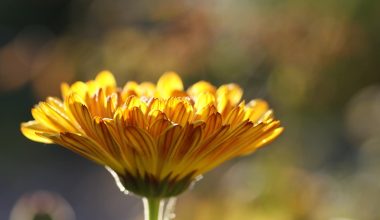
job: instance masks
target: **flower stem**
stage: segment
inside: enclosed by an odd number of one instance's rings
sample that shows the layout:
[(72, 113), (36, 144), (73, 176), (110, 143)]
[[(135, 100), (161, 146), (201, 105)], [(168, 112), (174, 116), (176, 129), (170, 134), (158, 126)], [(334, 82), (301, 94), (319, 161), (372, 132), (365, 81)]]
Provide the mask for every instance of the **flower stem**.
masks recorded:
[(163, 220), (163, 214), (164, 210), (163, 209), (164, 204), (162, 200), (158, 198), (143, 198), (144, 210), (145, 220)]
[(143, 198), (144, 210), (144, 212), (145, 220), (169, 220), (174, 218), (174, 209), (176, 201), (176, 197), (172, 197), (172, 198), (165, 200), (167, 199), (153, 198)]

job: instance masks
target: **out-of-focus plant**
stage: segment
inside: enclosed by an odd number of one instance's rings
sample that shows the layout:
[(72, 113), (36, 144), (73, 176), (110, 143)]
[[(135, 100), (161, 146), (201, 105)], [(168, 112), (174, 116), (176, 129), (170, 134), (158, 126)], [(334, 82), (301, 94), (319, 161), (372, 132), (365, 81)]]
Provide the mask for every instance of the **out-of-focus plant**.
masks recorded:
[(26, 219), (35, 220), (75, 220), (74, 212), (71, 206), (67, 202), (67, 201), (57, 194), (46, 191), (39, 191), (24, 195), (17, 201), (12, 210), (10, 216), (9, 220), (28, 220)]

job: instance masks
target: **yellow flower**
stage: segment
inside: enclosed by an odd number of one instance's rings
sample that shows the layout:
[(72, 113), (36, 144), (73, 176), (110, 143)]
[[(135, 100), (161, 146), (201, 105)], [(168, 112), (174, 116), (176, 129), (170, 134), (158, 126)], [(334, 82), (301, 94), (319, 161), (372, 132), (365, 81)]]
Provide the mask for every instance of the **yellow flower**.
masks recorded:
[(62, 100), (51, 97), (35, 106), (32, 110), (34, 120), (21, 124), (21, 132), (31, 140), (44, 143), (56, 143), (112, 170), (126, 189), (136, 194), (148, 197), (167, 197), (174, 196), (184, 191), (198, 176), (235, 157), (250, 154), (260, 147), (276, 138), (283, 130), (264, 100), (253, 100), (246, 104), (241, 98), (243, 93), (241, 88), (235, 84), (222, 85), (218, 88), (207, 82), (201, 81), (193, 85), (185, 91), (180, 77), (175, 72), (167, 72), (158, 80), (157, 85), (147, 82), (142, 83), (128, 82), (123, 88), (117, 87), (112, 73), (103, 70), (94, 80), (86, 82), (76, 82), (70, 86), (66, 83), (62, 84)]

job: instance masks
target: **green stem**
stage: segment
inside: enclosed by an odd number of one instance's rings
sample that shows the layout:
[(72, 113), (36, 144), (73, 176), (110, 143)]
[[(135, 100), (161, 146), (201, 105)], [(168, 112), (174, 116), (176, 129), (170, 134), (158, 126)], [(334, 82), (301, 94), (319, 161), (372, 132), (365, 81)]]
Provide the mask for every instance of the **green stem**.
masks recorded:
[(169, 220), (174, 219), (175, 215), (174, 212), (176, 200), (175, 196), (171, 198), (166, 199), (156, 198), (143, 198), (144, 210), (144, 212), (145, 220)]
[(163, 220), (164, 208), (164, 201), (158, 198), (143, 198), (144, 210), (145, 220)]

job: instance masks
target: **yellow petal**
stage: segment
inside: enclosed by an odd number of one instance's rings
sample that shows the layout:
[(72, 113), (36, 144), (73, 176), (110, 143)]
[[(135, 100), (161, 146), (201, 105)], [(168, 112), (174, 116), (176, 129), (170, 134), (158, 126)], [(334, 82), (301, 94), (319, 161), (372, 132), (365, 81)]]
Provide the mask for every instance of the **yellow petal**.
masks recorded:
[(194, 105), (197, 110), (197, 112), (201, 110), (205, 107), (208, 107), (210, 105), (214, 105), (216, 100), (214, 95), (208, 92), (204, 92), (204, 93), (199, 94), (199, 96), (197, 96), (195, 101), (195, 105)]
[(218, 112), (216, 108), (213, 104), (209, 104), (209, 105), (202, 108), (203, 109), (198, 109), (196, 114), (194, 118), (194, 120), (206, 121), (210, 115), (211, 115)]
[(45, 114), (44, 113), (41, 109), (40, 105), (41, 105), (41, 102), (38, 106), (37, 104), (31, 111), (33, 118), (40, 124), (50, 130), (57, 132), (61, 131), (60, 130), (55, 123), (51, 121), (49, 117)]
[(144, 114), (147, 110), (147, 106), (146, 103), (139, 98), (135, 96), (129, 96), (125, 102), (124, 104), (128, 110), (129, 109), (136, 108), (136, 107), (141, 109), (141, 110)]
[(156, 157), (157, 151), (156, 143), (155, 142), (148, 132), (147, 132), (143, 129), (138, 128), (133, 126), (127, 126), (124, 132), (125, 137), (127, 142), (129, 146), (135, 149), (143, 157), (147, 159), (145, 160), (151, 160)]
[(93, 126), (93, 119), (86, 105), (81, 101), (80, 97), (79, 97), (74, 94), (73, 94), (69, 96), (67, 104), (69, 110), (74, 120), (78, 123), (85, 133), (87, 135), (91, 137), (95, 137)]
[(244, 112), (244, 104), (235, 107), (229, 112), (227, 116), (224, 120), (224, 123), (227, 124), (231, 124), (232, 126), (232, 127), (240, 123), (241, 122), (243, 122)]
[(156, 112), (157, 110), (163, 112), (166, 106), (166, 104), (164, 100), (159, 98), (155, 98), (151, 99), (148, 105), (148, 107), (147, 111), (150, 115), (152, 112)]
[(64, 131), (77, 132), (76, 123), (73, 123), (62, 109), (63, 108), (58, 108), (54, 105), (49, 103), (40, 103), (40, 108), (43, 112), (50, 120), (52, 122), (57, 125), (55, 126), (61, 130), (59, 131)]
[(203, 131), (202, 126), (195, 127), (192, 125), (186, 125), (183, 129), (184, 134), (183, 139), (182, 145), (180, 145), (176, 148), (178, 149), (172, 148), (170, 153), (171, 157), (175, 159), (176, 160), (180, 160), (186, 156), (186, 155), (190, 154), (195, 150), (196, 150), (200, 143), (203, 136)]
[(182, 131), (182, 127), (178, 125), (174, 125), (176, 126), (173, 126), (164, 133), (158, 138), (158, 153), (163, 160), (169, 159), (168, 158), (170, 150), (170, 149), (175, 148), (175, 145), (181, 141), (182, 137), (181, 135), (180, 135)]
[(260, 141), (259, 142), (257, 146), (255, 147), (258, 148), (262, 146), (271, 142), (272, 141), (284, 131), (284, 128), (282, 127), (279, 128), (277, 128), (272, 131), (267, 133), (263, 136), (262, 135), (262, 140)]
[(67, 83), (62, 83), (61, 86), (61, 94), (64, 99), (68, 94), (70, 87)]
[(189, 121), (192, 118), (193, 114), (193, 108), (189, 101), (189, 100), (181, 98), (172, 97), (167, 100), (166, 107), (165, 106), (164, 112), (169, 120), (174, 121), (172, 122), (177, 123), (183, 125)]
[(128, 98), (130, 96), (138, 96), (139, 94), (139, 85), (134, 81), (130, 81), (126, 83), (124, 87), (122, 92), (122, 96), (124, 100)]
[(154, 122), (149, 128), (149, 132), (152, 136), (153, 137), (157, 137), (162, 134), (165, 130), (169, 128), (172, 124), (169, 120), (163, 118), (155, 121)]
[(146, 116), (146, 118), (148, 125), (153, 125), (155, 121), (162, 119), (163, 119), (167, 120), (167, 116), (164, 114), (166, 113), (164, 113), (159, 110), (152, 110), (154, 111), (150, 111)]
[(22, 123), (20, 128), (23, 135), (27, 137), (29, 139), (37, 142), (46, 143), (52, 143), (52, 140), (49, 139), (36, 134), (36, 132), (42, 132), (49, 133), (53, 133), (53, 131), (40, 124), (39, 122), (35, 121), (31, 121), (23, 123)]
[(110, 71), (105, 70), (105, 71), (100, 72), (96, 77), (95, 80), (99, 85), (100, 86), (105, 87), (109, 86), (113, 87), (116, 86), (116, 81), (113, 75)]
[[(49, 137), (54, 140), (54, 142), (59, 144), (70, 150), (75, 152), (99, 164), (108, 166), (115, 170), (119, 172), (123, 172), (123, 168), (118, 161), (114, 158), (94, 140), (86, 136), (80, 134), (70, 133), (61, 133), (60, 135), (56, 135)], [(46, 135), (45, 133), (41, 135)]]
[(262, 134), (258, 139), (253, 142), (251, 142), (249, 146), (243, 151), (240, 154), (241, 156), (250, 154), (253, 152), (257, 149), (271, 142), (277, 137), (284, 131), (284, 128), (282, 127), (278, 127), (280, 128), (276, 128)]
[(156, 90), (156, 86), (152, 83), (148, 82), (144, 82), (139, 85), (140, 89), (141, 96), (152, 97), (154, 96)]
[(141, 109), (137, 107), (133, 107), (132, 109), (126, 109), (124, 112), (124, 123), (125, 121), (126, 125), (133, 126), (145, 129), (147, 126), (146, 118), (145, 118), (144, 114), (141, 110)]
[(187, 91), (187, 92), (190, 96), (195, 97), (203, 93), (208, 93), (215, 94), (216, 90), (216, 89), (213, 85), (208, 82), (204, 81), (199, 81), (191, 86)]
[(242, 89), (237, 85), (235, 84), (227, 84), (219, 87), (216, 93), (216, 94), (218, 105), (217, 107), (219, 112), (222, 112), (229, 108), (233, 107), (239, 103), (242, 97), (243, 93)]
[(85, 96), (89, 89), (87, 84), (83, 82), (79, 81), (78, 81), (71, 85), (71, 86), (69, 90), (66, 95), (67, 96), (68, 96), (73, 93), (75, 93), (83, 99), (84, 99)]
[(244, 119), (248, 119), (253, 122), (255, 123), (259, 121), (258, 120), (262, 118), (263, 116), (269, 109), (267, 102), (263, 100), (259, 99), (255, 99), (255, 100), (250, 101), (246, 107), (246, 111)]
[(181, 78), (174, 72), (165, 72), (160, 78), (157, 83), (157, 91), (161, 97), (166, 99), (170, 97), (174, 91), (182, 91), (183, 89), (183, 84)]
[[(170, 148), (168, 153), (168, 157), (170, 161), (164, 168), (163, 173), (167, 173), (167, 170), (173, 170), (172, 176), (177, 176), (177, 175), (181, 178), (187, 175), (195, 170), (193, 163), (192, 165), (193, 160), (189, 159), (193, 151), (197, 150), (202, 141), (203, 133), (201, 126), (195, 127), (192, 125), (187, 125), (182, 129), (181, 136), (182, 138), (175, 142), (175, 145)], [(169, 128), (166, 134), (170, 136)]]
[(219, 130), (222, 125), (223, 121), (222, 122), (222, 117), (219, 113), (215, 113), (208, 117), (205, 123), (204, 131), (205, 137), (207, 137), (215, 132)]

